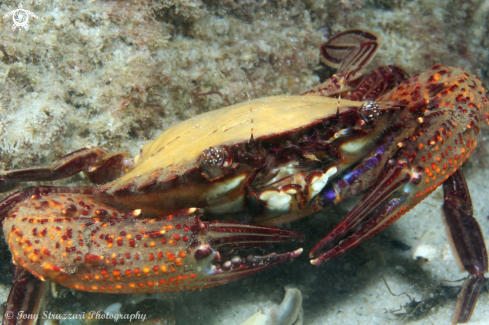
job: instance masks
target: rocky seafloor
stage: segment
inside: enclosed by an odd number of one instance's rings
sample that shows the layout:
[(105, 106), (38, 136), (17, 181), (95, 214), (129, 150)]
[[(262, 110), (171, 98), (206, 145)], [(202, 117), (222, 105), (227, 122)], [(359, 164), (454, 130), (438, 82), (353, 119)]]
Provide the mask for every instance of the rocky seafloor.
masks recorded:
[[(382, 38), (383, 46), (371, 65), (394, 64), (413, 74), (437, 64), (465, 67), (489, 85), (489, 45), (487, 40), (489, 1), (324, 0), (320, 1), (266, 0), (168, 1), (33, 1), (22, 4), (38, 17), (29, 19), (29, 30), (13, 31), (11, 18), (0, 19), (0, 168), (19, 168), (46, 164), (69, 152), (88, 145), (136, 154), (143, 143), (155, 137), (170, 126), (197, 114), (247, 100), (247, 93), (253, 98), (285, 94), (299, 94), (335, 72), (319, 63), (319, 45), (328, 38), (346, 29), (357, 28), (372, 30)], [(305, 253), (295, 261), (249, 278), (208, 290), (167, 294), (119, 296), (73, 292), (59, 288), (59, 299), (53, 299), (48, 309), (57, 312), (75, 312), (106, 309), (110, 305), (121, 302), (121, 312), (144, 311), (161, 322), (181, 324), (238, 324), (257, 311), (259, 307), (281, 302), (285, 286), (295, 286), (303, 292), (304, 324), (395, 324), (408, 322), (415, 324), (448, 324), (456, 300), (447, 292), (437, 295), (441, 281), (463, 278), (450, 251), (441, 216), (442, 191), (438, 191), (379, 235), (346, 254), (321, 266), (311, 266)], [(487, 204), (489, 172), (486, 158), (489, 150), (488, 131), (484, 129), (479, 137), (479, 147), (463, 168), (471, 190), (475, 213), (487, 239), (489, 235)], [(308, 239), (302, 244), (306, 252), (351, 208), (351, 201), (286, 226), (307, 233)], [(1, 303), (5, 302), (11, 277), (8, 252), (2, 252)], [(471, 321), (483, 324), (489, 317), (489, 295), (484, 291)], [(410, 298), (433, 304), (406, 311), (416, 318), (397, 317), (393, 311), (410, 302)], [(1, 16), (18, 7), (17, 1), (2, 1), (0, 7)], [(86, 182), (81, 176), (61, 183)]]

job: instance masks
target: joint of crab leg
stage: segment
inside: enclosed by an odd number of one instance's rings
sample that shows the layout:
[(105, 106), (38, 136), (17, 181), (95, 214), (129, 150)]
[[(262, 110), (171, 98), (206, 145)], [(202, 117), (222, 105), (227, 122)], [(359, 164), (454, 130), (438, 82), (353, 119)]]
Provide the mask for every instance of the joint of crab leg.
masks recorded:
[(443, 184), (444, 195), (443, 214), (449, 237), (455, 250), (460, 263), (466, 271), (473, 275), (482, 275), (488, 271), (488, 260), (486, 247), (481, 229), (477, 221), (473, 216), (473, 211), (472, 204), (467, 184), (465, 178), (461, 172), (457, 171), (448, 179)]
[(452, 323), (464, 323), (469, 321), (472, 313), (476, 305), (478, 296), (480, 292), (484, 278), (484, 274), (488, 271), (488, 262), (487, 251), (482, 232), (478, 223), (473, 214), (473, 209), (469, 191), (465, 178), (460, 170), (456, 170), (443, 184), (444, 195), (443, 214), (449, 237), (461, 266), (471, 275), (465, 280), (459, 295)]

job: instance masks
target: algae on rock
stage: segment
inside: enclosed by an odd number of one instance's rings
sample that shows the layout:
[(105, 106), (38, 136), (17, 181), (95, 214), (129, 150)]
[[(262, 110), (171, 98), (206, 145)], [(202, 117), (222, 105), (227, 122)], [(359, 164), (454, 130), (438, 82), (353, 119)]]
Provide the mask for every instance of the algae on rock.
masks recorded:
[[(73, 1), (50, 1), (25, 5), (39, 17), (32, 20), (29, 31), (12, 32), (10, 19), (0, 20), (1, 37), (0, 54), (0, 153), (4, 167), (19, 168), (51, 161), (68, 152), (87, 145), (100, 146), (107, 149), (137, 152), (140, 145), (173, 124), (202, 112), (246, 100), (246, 78), (250, 84), (250, 94), (253, 98), (283, 94), (297, 94), (318, 83), (319, 46), (324, 39), (348, 28), (366, 28), (374, 31), (382, 37), (384, 44), (373, 64), (395, 64), (412, 73), (423, 70), (435, 63), (464, 66), (486, 78), (488, 53), (480, 44), (486, 40), (488, 5), (482, 1), (455, 1), (442, 5), (437, 1), (304, 1), (197, 1), (92, 1), (83, 2)], [(1, 12), (6, 13), (18, 5), (10, 0), (0, 5)]]

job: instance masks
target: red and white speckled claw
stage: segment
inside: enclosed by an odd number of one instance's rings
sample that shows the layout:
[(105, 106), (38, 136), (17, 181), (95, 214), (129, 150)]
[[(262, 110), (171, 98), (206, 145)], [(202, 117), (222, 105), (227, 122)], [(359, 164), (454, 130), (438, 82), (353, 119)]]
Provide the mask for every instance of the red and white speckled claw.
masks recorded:
[(128, 212), (124, 212), (100, 202), (97, 197), (89, 194), (55, 193), (51, 192), (40, 195), (33, 195), (21, 201), (20, 196), (12, 199), (16, 203), (3, 222), (4, 233), (16, 265), (25, 269), (41, 280), (52, 280), (70, 288), (87, 291), (114, 293), (142, 293), (176, 291), (210, 287), (241, 278), (295, 258), (301, 253), (302, 249), (282, 254), (243, 257), (233, 256), (235, 250), (255, 248), (305, 239), (301, 233), (268, 227), (221, 221), (202, 221), (198, 209), (190, 208), (156, 218), (148, 218), (138, 209)]

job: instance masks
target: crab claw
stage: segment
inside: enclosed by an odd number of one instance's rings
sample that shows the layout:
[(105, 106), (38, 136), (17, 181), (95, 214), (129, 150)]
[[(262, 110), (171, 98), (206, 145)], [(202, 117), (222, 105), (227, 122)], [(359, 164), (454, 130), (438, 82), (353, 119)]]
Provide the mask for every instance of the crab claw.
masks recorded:
[(246, 258), (233, 254), (236, 250), (262, 247), (280, 243), (284, 243), (295, 240), (303, 241), (305, 237), (302, 233), (274, 228), (248, 224), (215, 220), (208, 222), (203, 222), (196, 218), (197, 227), (192, 229), (199, 232), (194, 241), (199, 245), (193, 254), (200, 271), (197, 279), (212, 286), (225, 283), (242, 278), (296, 258), (303, 252), (302, 248), (289, 252), (279, 254), (273, 253), (264, 256), (250, 254)]
[(409, 198), (415, 195), (416, 183), (419, 183), (418, 179), (411, 171), (403, 159), (399, 159), (396, 161), (392, 161), (391, 165), (384, 169), (377, 182), (369, 190), (361, 200), (344, 218), (341, 222), (313, 247), (310, 253), (311, 260), (311, 264), (318, 265), (344, 253), (360, 244), (363, 241), (370, 238), (385, 228), (400, 217), (406, 210), (410, 202)]
[(272, 253), (264, 256), (250, 255), (244, 258), (234, 254), (236, 250), (258, 248), (297, 240), (302, 241), (305, 236), (297, 232), (268, 227), (214, 220), (202, 221), (198, 210), (194, 208), (183, 210), (157, 218), (146, 218), (140, 209), (124, 213), (99, 201), (96, 196), (84, 194), (59, 193), (47, 193), (42, 195), (34, 195), (14, 205), (3, 223), (4, 232), (16, 265), (25, 269), (41, 280), (50, 279), (70, 288), (79, 290), (112, 293), (144, 293), (186, 290), (210, 287), (236, 280), (293, 259), (301, 254), (302, 249), (280, 254)]

